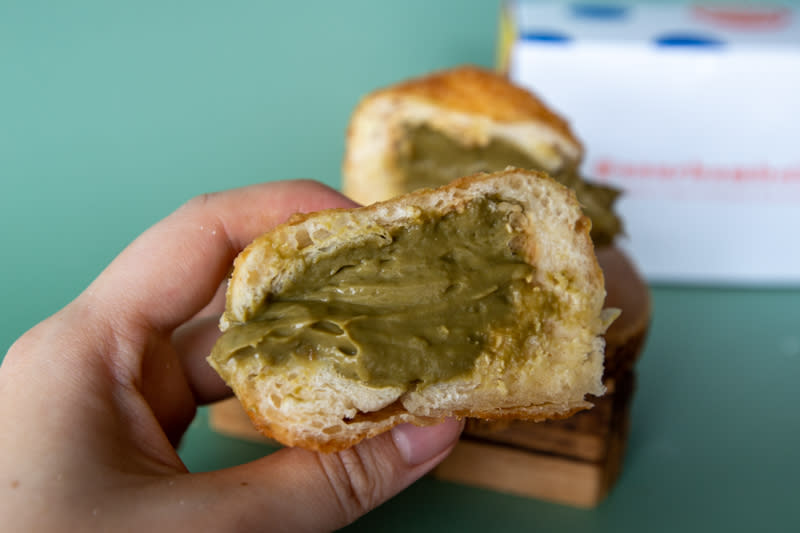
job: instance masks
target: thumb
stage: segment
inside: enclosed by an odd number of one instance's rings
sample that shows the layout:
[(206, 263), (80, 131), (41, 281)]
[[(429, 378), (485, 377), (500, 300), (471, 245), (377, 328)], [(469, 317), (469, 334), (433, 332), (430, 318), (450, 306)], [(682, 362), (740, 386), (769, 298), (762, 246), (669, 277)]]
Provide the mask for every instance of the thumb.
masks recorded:
[[(405, 424), (394, 428), (389, 432), (364, 441), (350, 449), (334, 454), (317, 453), (295, 448), (287, 448), (252, 463), (220, 471), (194, 475), (188, 495), (184, 492), (181, 497), (197, 497), (211, 516), (198, 517), (207, 527), (211, 522), (245, 531), (318, 531), (334, 530), (350, 523), (387, 500), (421, 477), (445, 458), (457, 441), (464, 424), (451, 418), (438, 425), (422, 427)], [(207, 505), (209, 497), (215, 499), (213, 505)]]

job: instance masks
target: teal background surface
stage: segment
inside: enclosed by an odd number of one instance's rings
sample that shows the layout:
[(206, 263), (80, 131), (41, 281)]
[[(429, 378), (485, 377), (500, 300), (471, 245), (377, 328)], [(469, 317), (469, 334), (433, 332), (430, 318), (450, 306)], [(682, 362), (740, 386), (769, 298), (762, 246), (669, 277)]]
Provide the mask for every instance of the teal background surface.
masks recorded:
[[(324, 2), (99, 1), (49, 2), (0, 2), (0, 299), (4, 308), (0, 331), (0, 354), (23, 332), (73, 299), (132, 238), (197, 194), (271, 180), (310, 176), (338, 188), (346, 122), (359, 98), (375, 88), (438, 68), (467, 63), (493, 66), (499, 1)], [(622, 476), (610, 497), (598, 509), (587, 511), (426, 479), (348, 528), (352, 531), (531, 531), (790, 531), (799, 525), (800, 431), (796, 387), (800, 373), (800, 289), (771, 290), (655, 286), (653, 326), (639, 370), (629, 448)], [(180, 451), (190, 470), (203, 471), (240, 463), (268, 453), (269, 448), (216, 435), (207, 429), (207, 413), (201, 410)]]

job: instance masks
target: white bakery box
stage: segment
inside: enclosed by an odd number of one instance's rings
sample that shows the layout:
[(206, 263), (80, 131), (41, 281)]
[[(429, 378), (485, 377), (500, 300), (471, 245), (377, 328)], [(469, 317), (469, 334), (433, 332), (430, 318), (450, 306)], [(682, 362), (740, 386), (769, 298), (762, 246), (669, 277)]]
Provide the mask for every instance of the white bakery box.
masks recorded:
[(762, 286), (800, 286), (800, 10), (787, 5), (754, 4), (749, 7), (692, 4), (525, 2), (506, 2), (501, 18), (500, 62), (513, 80), (535, 92), (567, 119), (586, 147), (585, 174), (623, 189), (618, 205), (627, 233), (620, 241), (650, 282), (663, 283)]

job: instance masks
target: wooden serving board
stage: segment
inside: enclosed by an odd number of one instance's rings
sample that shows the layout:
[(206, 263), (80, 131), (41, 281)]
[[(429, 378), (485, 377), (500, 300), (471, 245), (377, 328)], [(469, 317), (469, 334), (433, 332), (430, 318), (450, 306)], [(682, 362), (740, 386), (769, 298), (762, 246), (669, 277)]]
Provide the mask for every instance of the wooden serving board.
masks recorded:
[(452, 453), (433, 473), (435, 477), (446, 480), (558, 503), (587, 508), (596, 506), (609, 492), (621, 471), (629, 425), (629, 415), (635, 376), (630, 372), (614, 380), (607, 380), (608, 393), (597, 400), (593, 409), (579, 413), (565, 420), (541, 422), (514, 421), (507, 423), (494, 423), (469, 419), (461, 439)]

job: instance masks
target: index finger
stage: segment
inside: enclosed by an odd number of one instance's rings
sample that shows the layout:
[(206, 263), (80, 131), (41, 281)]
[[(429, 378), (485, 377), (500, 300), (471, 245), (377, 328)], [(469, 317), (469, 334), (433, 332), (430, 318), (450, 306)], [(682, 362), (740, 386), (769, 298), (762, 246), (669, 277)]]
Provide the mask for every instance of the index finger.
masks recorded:
[(175, 212), (149, 229), (124, 250), (92, 284), (91, 291), (99, 300), (113, 305), (124, 325), (135, 325), (166, 333), (170, 332), (193, 316), (209, 302), (227, 274), (236, 255), (254, 238), (284, 221), (293, 213), (340, 207), (352, 207), (356, 204), (332, 189), (314, 181), (288, 181), (268, 183), (200, 196), (191, 200)]

